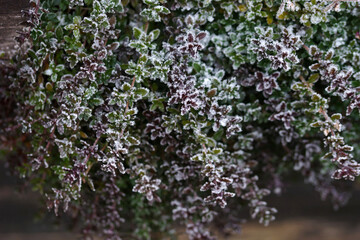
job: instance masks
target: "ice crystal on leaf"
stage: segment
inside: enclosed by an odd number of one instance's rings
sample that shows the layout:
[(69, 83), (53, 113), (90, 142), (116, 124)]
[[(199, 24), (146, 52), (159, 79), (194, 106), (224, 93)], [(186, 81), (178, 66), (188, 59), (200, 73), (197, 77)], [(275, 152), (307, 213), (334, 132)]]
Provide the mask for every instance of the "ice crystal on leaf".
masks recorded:
[(297, 49), (298, 50), (302, 43), (299, 36), (295, 35), (293, 31), (292, 27), (282, 29), (280, 41), (273, 39), (273, 29), (269, 27), (270, 28), (265, 29), (260, 27), (255, 28), (255, 30), (258, 33), (259, 37), (251, 40), (253, 44), (252, 50), (256, 53), (258, 62), (264, 59), (268, 59), (271, 63), (271, 67), (275, 70), (280, 68), (287, 72), (290, 68), (290, 63), (297, 64), (299, 60), (295, 53)]
[(263, 93), (264, 97), (269, 97), (272, 93), (274, 88), (275, 89), (280, 90), (279, 86), (276, 80), (280, 75), (280, 73), (276, 72), (270, 75), (266, 73), (259, 72), (255, 72), (253, 76), (251, 76), (248, 78), (243, 80), (242, 83), (243, 86), (251, 86), (255, 84), (256, 86), (256, 91), (258, 91)]
[(154, 192), (159, 189), (159, 186), (161, 182), (159, 179), (152, 179), (148, 176), (147, 175), (143, 175), (142, 177), (137, 180), (135, 186), (133, 187), (133, 191), (141, 193), (145, 195), (148, 201), (152, 202), (153, 201), (161, 201), (161, 200)]
[(248, 1), (180, 0), (92, 0), (32, 1), (30, 9), (23, 12), (26, 26), (16, 39), (19, 44), (18, 50), (8, 62), (0, 55), (0, 102), (3, 108), (0, 112), (0, 147), (9, 152), (9, 166), (13, 167), (13, 172), (26, 179), (45, 197), (48, 208), (54, 210), (56, 215), (68, 214), (81, 222), (83, 236), (90, 239), (96, 235), (106, 239), (152, 239), (172, 237), (174, 226), (182, 225), (190, 239), (216, 239), (209, 226), (237, 226), (240, 222), (240, 208), (247, 208), (251, 217), (266, 225), (275, 219), (276, 210), (267, 204), (266, 197), (271, 194), (280, 194), (295, 171), (325, 199), (330, 199), (336, 207), (344, 205), (350, 195), (333, 182), (340, 179), (354, 181), (360, 174), (358, 134), (360, 130), (357, 124), (360, 107), (360, 47), (358, 2), (307, 0), (254, 0)]
[(76, 6), (84, 6), (84, 1), (82, 0), (70, 0), (69, 5), (70, 8), (74, 8)]

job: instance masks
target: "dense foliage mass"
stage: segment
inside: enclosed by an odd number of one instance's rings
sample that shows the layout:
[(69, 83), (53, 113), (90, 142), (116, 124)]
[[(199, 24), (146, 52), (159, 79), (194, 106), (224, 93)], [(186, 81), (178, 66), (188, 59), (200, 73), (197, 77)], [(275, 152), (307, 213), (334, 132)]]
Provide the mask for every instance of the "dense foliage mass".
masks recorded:
[(8, 156), (10, 165), (37, 190), (45, 196), (48, 206), (57, 216), (67, 212), (82, 223), (84, 237), (99, 235), (109, 239), (156, 239), (176, 235), (177, 226), (184, 225), (189, 239), (214, 239), (207, 227), (214, 225), (223, 230), (238, 228), (243, 208), (265, 225), (274, 219), (275, 209), (267, 205), (263, 198), (271, 193), (280, 194), (288, 179), (301, 176), (326, 198), (331, 199), (336, 206), (344, 205), (349, 195), (338, 187), (354, 180), (360, 173), (360, 165), (355, 159), (360, 156), (359, 138), (360, 78), (360, 10), (358, 1), (281, 0), (42, 0), (31, 2), (31, 8), (25, 12), (27, 25), (17, 38), (22, 47), (9, 63), (3, 62), (1, 93), (1, 141), (3, 149), (12, 149)]

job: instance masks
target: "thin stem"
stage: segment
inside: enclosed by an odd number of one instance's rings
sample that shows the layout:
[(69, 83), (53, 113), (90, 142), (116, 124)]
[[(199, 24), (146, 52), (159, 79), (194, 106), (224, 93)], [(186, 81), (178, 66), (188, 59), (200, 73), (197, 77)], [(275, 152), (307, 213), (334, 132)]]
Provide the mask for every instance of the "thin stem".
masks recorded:
[[(127, 100), (126, 106), (125, 109), (124, 114), (125, 116), (127, 112), (129, 107), (129, 100)], [(131, 84), (131, 89), (133, 88), (136, 80), (135, 76), (134, 75), (133, 80)], [(125, 128), (122, 128), (120, 135), (120, 138), (122, 138)]]
[(202, 143), (202, 147), (205, 153), (207, 153), (207, 149), (204, 143)]
[(146, 22), (144, 28), (144, 32), (146, 33), (148, 31), (149, 23), (150, 22)]
[[(125, 109), (124, 114), (125, 116), (127, 112), (129, 107), (129, 100), (127, 100), (126, 106)], [(147, 31), (149, 26), (149, 22), (146, 22), (144, 28), (145, 34)], [(131, 88), (130, 88), (131, 90), (134, 86), (136, 79), (136, 77), (134, 76), (131, 84)], [(121, 139), (124, 133), (125, 129), (125, 128), (122, 128), (120, 135), (120, 137)], [(141, 58), (141, 55), (140, 56)]]
[(326, 12), (325, 13), (332, 9), (332, 8), (338, 4), (340, 0), (336, 0), (334, 1), (322, 10), (324, 11), (322, 12)]
[[(55, 130), (56, 128), (54, 124), (53, 129), (49, 137), (49, 139), (53, 139), (54, 138)], [(45, 149), (46, 151), (47, 152), (52, 142), (52, 141), (49, 140), (47, 144)]]
[(310, 48), (304, 44), (303, 45), (304, 49), (310, 54)]
[[(336, 125), (332, 120), (327, 113), (327, 112), (324, 108), (320, 106), (320, 108), (318, 112), (323, 115), (326, 121), (331, 123), (336, 129), (338, 129)], [(312, 95), (319, 94), (315, 92), (310, 85), (304, 78), (304, 77), (300, 75), (299, 78), (306, 87), (311, 93)], [(333, 131), (332, 127), (331, 130), (331, 131), (334, 136), (335, 133)]]
[(90, 158), (91, 154), (93, 151), (96, 145), (100, 138), (100, 136), (98, 137), (97, 138), (94, 143), (90, 150), (90, 152), (87, 156), (85, 160), (85, 165), (87, 163)]
[(35, 12), (37, 15), (40, 5), (40, 0), (37, 0), (36, 9), (35, 7)]

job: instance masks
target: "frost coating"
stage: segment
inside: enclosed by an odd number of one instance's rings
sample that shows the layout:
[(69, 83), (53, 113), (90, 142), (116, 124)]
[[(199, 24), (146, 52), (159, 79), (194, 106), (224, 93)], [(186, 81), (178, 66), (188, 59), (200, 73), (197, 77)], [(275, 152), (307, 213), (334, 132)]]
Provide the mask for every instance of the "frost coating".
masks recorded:
[(13, 149), (20, 157), (9, 156), (9, 164), (19, 176), (28, 179), (46, 198), (48, 207), (58, 215), (64, 214), (61, 210), (80, 220), (84, 237), (99, 235), (107, 239), (151, 239), (171, 237), (174, 226), (183, 225), (190, 239), (215, 239), (208, 227), (213, 225), (239, 227), (241, 208), (248, 208), (251, 217), (266, 225), (275, 219), (276, 210), (266, 203), (266, 195), (281, 193), (290, 174), (297, 172), (318, 191), (323, 199), (330, 199), (336, 207), (344, 205), (349, 195), (334, 185), (331, 179), (355, 180), (360, 174), (358, 137), (360, 130), (357, 123), (360, 106), (360, 78), (359, 15), (357, 2), (302, 0), (205, 1), (195, 0), (170, 1), (158, 0), (73, 0), (57, 1), (45, 0), (39, 5), (33, 0), (32, 8), (25, 12), (28, 27), (16, 38), (22, 47), (12, 61), (2, 63), (4, 84), (0, 86), (0, 100), (3, 107), (0, 123), (1, 148)]

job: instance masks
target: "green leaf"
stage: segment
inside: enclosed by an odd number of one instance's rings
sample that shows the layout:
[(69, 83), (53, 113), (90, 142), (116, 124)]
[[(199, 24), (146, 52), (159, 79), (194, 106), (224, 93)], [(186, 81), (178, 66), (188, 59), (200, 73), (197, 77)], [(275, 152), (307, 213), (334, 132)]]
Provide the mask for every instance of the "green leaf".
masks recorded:
[(81, 17), (79, 16), (75, 16), (73, 19), (73, 23), (77, 25), (80, 25), (81, 21)]
[(125, 72), (130, 75), (135, 75), (136, 73), (136, 69), (129, 69), (131, 68), (127, 69), (126, 68)]
[(206, 138), (206, 144), (210, 147), (215, 147), (216, 145), (216, 141), (212, 138)]
[(91, 101), (91, 103), (95, 105), (95, 106), (99, 106), (103, 104), (104, 102), (105, 101), (101, 98), (97, 97), (96, 98), (92, 98)]
[(258, 12), (262, 9), (263, 5), (263, 4), (260, 3), (256, 5), (254, 9), (257, 13)]
[(140, 39), (141, 36), (143, 32), (139, 29), (139, 28), (135, 27), (133, 29), (133, 34), (136, 39)]
[(201, 70), (201, 65), (199, 63), (195, 62), (194, 61), (192, 65), (194, 69), (194, 70), (199, 73)]
[(149, 37), (150, 39), (149, 38), (150, 42), (151, 42), (155, 40), (159, 37), (160, 33), (160, 30), (158, 29), (156, 29), (154, 30), (149, 33)]
[(216, 73), (216, 77), (220, 80), (222, 80), (223, 79), (225, 75), (225, 71), (224, 70), (220, 70)]
[(81, 138), (87, 139), (88, 137), (88, 136), (85, 132), (81, 131), (79, 133)]
[(136, 49), (137, 51), (141, 53), (145, 53), (147, 50), (147, 46), (142, 42), (130, 42), (129, 46)]
[(85, 108), (81, 114), (79, 115), (79, 119), (82, 120), (88, 121), (92, 115), (92, 110), (89, 108)]
[(265, 4), (269, 7), (271, 8), (273, 5), (273, 0), (265, 0)]
[(192, 161), (203, 161), (204, 160), (203, 155), (204, 154), (197, 154), (193, 156), (189, 159)]
[(136, 138), (132, 136), (129, 136), (125, 139), (133, 145), (139, 145), (140, 143), (140, 141)]
[(67, 30), (71, 30), (75, 29), (75, 25), (73, 24), (69, 24), (64, 27), (66, 31)]
[(157, 6), (153, 8), (155, 9), (154, 10), (159, 13), (166, 14), (170, 14), (170, 10), (167, 8), (163, 6)]
[(320, 74), (318, 73), (314, 73), (316, 74), (312, 74), (309, 78), (308, 81), (309, 83), (313, 83), (317, 82), (320, 77)]
[(292, 90), (297, 91), (305, 89), (305, 87), (303, 83), (301, 82), (297, 82), (293, 84), (292, 83), (291, 88)]
[(318, 122), (314, 122), (309, 125), (312, 127), (317, 127), (315, 128), (320, 127), (323, 125), (323, 122), (317, 121)]
[(135, 90), (135, 94), (137, 95), (141, 95), (139, 96), (145, 97), (149, 92), (149, 90), (145, 88), (138, 88)]
[(123, 91), (126, 92), (130, 90), (131, 89), (131, 85), (127, 83), (124, 83), (122, 86)]
[(54, 73), (50, 76), (50, 80), (53, 82), (56, 82), (58, 75), (59, 74)]
[(220, 128), (213, 136), (214, 139), (217, 140), (221, 140), (222, 136), (223, 138), (224, 133), (224, 129), (222, 128)]
[(336, 113), (332, 115), (331, 118), (333, 121), (342, 119), (342, 114), (340, 113)]
[(320, 94), (315, 93), (315, 95), (314, 93), (311, 97), (312, 101), (317, 102), (321, 100), (322, 98)]
[(64, 35), (64, 40), (69, 43), (73, 42), (72, 41), (72, 40), (67, 34), (65, 37)]
[(144, 3), (148, 5), (154, 5), (159, 3), (159, 0), (144, 0)]
[(138, 63), (139, 62), (141, 64), (145, 64), (147, 62), (148, 58), (148, 56), (147, 55), (144, 55), (140, 56)]
[(222, 153), (224, 151), (220, 148), (214, 148), (212, 151), (213, 154), (217, 155)]
[(90, 99), (96, 92), (96, 88), (92, 86), (91, 86), (85, 90), (84, 97), (86, 99)]
[(78, 29), (74, 29), (73, 32), (73, 34), (76, 40), (79, 40), (80, 36), (80, 30)]
[(47, 82), (45, 86), (46, 90), (50, 92), (53, 91), (53, 85), (49, 82)]
[[(30, 57), (35, 60), (36, 59), (38, 58), (35, 53), (31, 48), (29, 51), (28, 49), (28, 53), (27, 51), (29, 57)], [(5, 55), (5, 52), (4, 53)]]
[(63, 30), (61, 26), (59, 25), (60, 26), (56, 27), (55, 32), (55, 36), (56, 34), (57, 39), (63, 39)]
[(62, 64), (60, 64), (56, 65), (56, 69), (55, 67), (56, 72), (59, 72), (64, 70), (65, 68), (66, 67)]
[(163, 112), (164, 110), (164, 106), (162, 102), (164, 100), (160, 99), (157, 99), (153, 100), (153, 103), (150, 108), (151, 111), (156, 111), (154, 110), (158, 109)]
[(322, 159), (330, 158), (332, 156), (332, 152), (327, 152), (326, 154), (322, 156)]
[(126, 113), (126, 115), (130, 116), (136, 114), (136, 110), (134, 109), (129, 109)]

